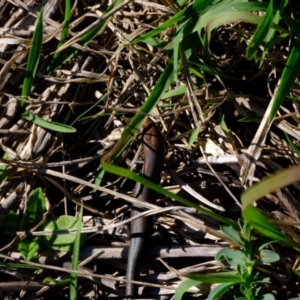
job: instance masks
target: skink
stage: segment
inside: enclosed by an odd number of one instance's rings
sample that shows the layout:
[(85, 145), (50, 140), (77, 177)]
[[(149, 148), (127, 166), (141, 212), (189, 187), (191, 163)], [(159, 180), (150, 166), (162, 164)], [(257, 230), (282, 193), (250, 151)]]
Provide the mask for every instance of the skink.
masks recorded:
[[(154, 182), (159, 184), (161, 171), (163, 160), (163, 145), (164, 143), (162, 134), (154, 123), (149, 119), (147, 119), (143, 127), (142, 139), (143, 143), (144, 159), (144, 163), (142, 171), (143, 175)], [(131, 222), (131, 229), (130, 244), (128, 256), (126, 279), (129, 280), (139, 280), (142, 260), (143, 258), (147, 237), (149, 233), (150, 222), (145, 218), (139, 218)], [(156, 196), (156, 192), (137, 183), (135, 189), (135, 197), (143, 201), (150, 202), (154, 202)], [(138, 292), (138, 286), (128, 282), (126, 285), (126, 295), (127, 299), (134, 299)], [(143, 208), (137, 205), (133, 205), (131, 211), (131, 217), (135, 216), (142, 212)]]

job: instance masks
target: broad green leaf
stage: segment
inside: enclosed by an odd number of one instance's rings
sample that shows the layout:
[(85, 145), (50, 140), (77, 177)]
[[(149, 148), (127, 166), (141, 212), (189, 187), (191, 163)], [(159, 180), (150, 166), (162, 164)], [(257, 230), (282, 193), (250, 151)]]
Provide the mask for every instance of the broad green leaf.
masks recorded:
[(39, 14), (30, 49), (26, 68), (25, 78), (23, 82), (22, 91), (22, 97), (21, 106), (23, 110), (25, 109), (27, 105), (26, 101), (30, 93), (33, 81), (35, 77), (40, 57), (42, 45), (43, 33), (43, 8), (42, 8)]
[(215, 300), (220, 299), (220, 297), (230, 289), (231, 289), (232, 286), (236, 285), (235, 281), (234, 283), (231, 282), (229, 283), (220, 284), (213, 289), (209, 294), (207, 298), (207, 300)]
[(72, 133), (76, 132), (76, 129), (70, 126), (63, 124), (45, 120), (33, 114), (29, 111), (25, 111), (22, 115), (22, 117), (26, 120), (31, 122), (45, 129), (47, 129), (58, 132), (67, 133)]
[(274, 118), (279, 108), (285, 97), (290, 90), (295, 81), (295, 80), (299, 73), (300, 67), (300, 42), (299, 38), (297, 38), (288, 58), (279, 82), (279, 86), (278, 89), (275, 93), (273, 104), (269, 117), (269, 123)]
[(265, 294), (259, 297), (259, 300), (275, 300), (275, 298), (272, 294), (268, 293), (269, 294)]
[[(64, 234), (60, 234), (54, 233), (46, 236), (42, 236), (40, 239), (46, 246), (52, 249), (57, 250), (64, 252), (70, 252), (73, 248), (76, 237), (76, 234), (70, 233)], [(41, 230), (46, 231), (69, 230), (78, 228), (78, 222), (80, 222), (76, 217), (63, 215), (58, 220), (54, 221), (49, 221), (44, 224), (41, 228)], [(86, 234), (82, 234), (82, 240), (86, 239)]]
[(39, 241), (38, 237), (30, 237), (32, 236), (27, 237), (19, 242), (18, 248), (21, 254), (24, 258), (26, 260), (30, 260), (34, 257), (35, 257), (37, 252), (39, 249), (39, 245), (38, 241)]
[[(12, 240), (15, 236), (15, 232), (18, 231), (19, 231), (21, 222), (21, 217), (14, 212), (11, 209), (5, 218), (4, 222), (1, 225), (1, 240), (0, 244), (3, 245), (3, 243), (7, 243), (7, 242)], [(5, 232), (10, 232), (13, 234), (11, 235), (2, 234)]]
[(221, 226), (221, 231), (235, 243), (240, 246), (244, 246), (244, 243), (240, 236), (239, 232), (235, 230), (232, 226)]
[(45, 211), (46, 203), (46, 201), (43, 193), (41, 188), (39, 187), (32, 191), (30, 195), (26, 204), (25, 216), (24, 217), (23, 223), (22, 225), (23, 229), (27, 230), (36, 225), (43, 219), (43, 215)]
[(276, 262), (280, 260), (280, 256), (275, 252), (267, 249), (263, 249), (259, 254), (260, 257), (259, 258), (255, 260), (255, 263), (263, 264), (268, 263), (272, 263)]
[(216, 260), (225, 260), (231, 265), (235, 267), (239, 266), (237, 265), (243, 266), (246, 264), (247, 260), (247, 258), (243, 251), (237, 250), (233, 250), (229, 248), (225, 248), (221, 250), (216, 254)]
[(231, 220), (221, 216), (209, 210), (205, 209), (198, 205), (182, 197), (177, 194), (174, 194), (154, 183), (143, 176), (137, 174), (129, 170), (106, 163), (102, 164), (104, 170), (110, 173), (124, 177), (136, 181), (134, 182), (139, 182), (144, 185), (156, 191), (160, 194), (162, 194), (172, 199), (174, 199), (178, 202), (187, 206), (192, 207), (204, 214), (222, 222), (229, 225), (236, 226), (235, 222)]

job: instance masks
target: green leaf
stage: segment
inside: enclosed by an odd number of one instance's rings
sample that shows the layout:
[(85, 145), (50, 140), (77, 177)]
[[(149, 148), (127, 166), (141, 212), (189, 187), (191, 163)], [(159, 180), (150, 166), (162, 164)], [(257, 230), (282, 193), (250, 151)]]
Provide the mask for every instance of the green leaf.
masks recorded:
[(213, 30), (226, 23), (233, 22), (244, 22), (254, 24), (259, 24), (262, 20), (262, 18), (258, 16), (248, 12), (229, 12), (225, 14), (221, 13), (213, 18), (207, 25), (207, 39), (209, 43), (211, 35), (212, 30)]
[(161, 25), (148, 33), (140, 37), (133, 41), (133, 43), (136, 43), (143, 42), (147, 39), (152, 37), (171, 27), (184, 19), (188, 19), (191, 16), (196, 14), (197, 12), (202, 10), (207, 7), (212, 3), (217, 1), (211, 0), (197, 0), (188, 7), (185, 9), (181, 11), (174, 16), (170, 18), (165, 22)]
[[(64, 252), (70, 252), (73, 248), (76, 237), (76, 234), (69, 233), (65, 234), (60, 234), (54, 233), (46, 236), (42, 236), (40, 239), (46, 246), (52, 249), (57, 250)], [(48, 221), (42, 226), (41, 230), (46, 231), (69, 230), (78, 228), (78, 222), (83, 223), (76, 218), (77, 217), (63, 215), (58, 220), (54, 221)], [(82, 240), (86, 239), (86, 234), (82, 234)]]
[(164, 71), (161, 75), (156, 84), (152, 92), (140, 109), (140, 110), (133, 118), (129, 124), (125, 127), (121, 137), (117, 143), (114, 147), (114, 153), (108, 153), (109, 157), (104, 160), (107, 162), (113, 162), (127, 147), (142, 125), (151, 113), (166, 90), (171, 84), (173, 80), (174, 76), (173, 64), (169, 63), (166, 67)]
[(188, 150), (190, 150), (192, 146), (196, 141), (198, 138), (198, 134), (199, 136), (200, 130), (198, 128), (194, 128), (190, 137), (188, 146)]
[(285, 14), (284, 15), (283, 13), (282, 18), (289, 27), (293, 30), (297, 37), (298, 36), (299, 38), (300, 34), (300, 22), (298, 20), (294, 19), (289, 16)]
[[(11, 232), (18, 231), (19, 229), (20, 224), (21, 220), (20, 216), (15, 213), (14, 211), (10, 210), (1, 226), (1, 232)], [(3, 238), (4, 236), (0, 237)]]
[(300, 245), (295, 242), (291, 239), (283, 235), (280, 230), (276, 228), (273, 224), (271, 224), (263, 214), (253, 207), (252, 206), (248, 206), (243, 212), (243, 216), (246, 221), (256, 230), (267, 237), (271, 238), (271, 239), (285, 243), (290, 245), (296, 248), (296, 249), (300, 249)]
[(24, 82), (23, 80), (22, 95), (21, 107), (24, 111), (27, 105), (26, 101), (30, 93), (33, 81), (35, 77), (40, 57), (42, 45), (43, 33), (43, 8), (42, 8), (39, 14), (37, 22), (32, 41), (31, 47), (29, 53), (28, 60), (26, 68), (26, 72)]
[(221, 231), (235, 243), (238, 245), (243, 247), (244, 245), (244, 243), (240, 236), (239, 232), (235, 230), (232, 226), (221, 226)]
[(42, 282), (45, 284), (60, 284), (65, 285), (70, 283), (70, 279), (69, 278), (67, 279), (59, 279), (61, 280), (54, 279), (50, 277), (46, 277)]
[(279, 82), (279, 87), (275, 94), (274, 98), (273, 103), (269, 117), (269, 123), (274, 118), (282, 102), (294, 83), (297, 76), (298, 76), (300, 68), (300, 42), (299, 38), (297, 38), (288, 58)]
[(280, 257), (276, 252), (266, 249), (262, 250), (261, 250), (260, 254), (260, 258), (255, 260), (255, 263), (263, 264), (268, 263), (272, 263), (276, 262), (280, 260)]
[(228, 283), (220, 284), (212, 290), (209, 294), (207, 298), (207, 300), (216, 300), (218, 299), (225, 293), (230, 289), (231, 289), (232, 286), (236, 285), (235, 281), (234, 283), (230, 282), (232, 283)]
[(229, 248), (227, 248), (220, 250), (216, 255), (216, 260), (225, 260), (231, 265), (235, 267), (239, 266), (237, 265), (244, 266), (245, 266), (247, 261), (247, 257), (246, 256), (242, 251), (238, 250), (233, 250)]
[[(7, 179), (11, 176), (16, 172), (16, 168), (15, 168), (11, 166), (9, 167), (5, 165), (0, 165), (0, 183), (4, 182)], [(11, 160), (10, 159), (7, 153), (4, 153), (3, 158), (3, 159), (7, 160)]]
[(175, 300), (181, 300), (185, 292), (190, 288), (199, 284), (199, 282), (198, 280), (188, 279), (184, 281), (176, 288), (175, 296)]
[(160, 194), (162, 194), (172, 199), (174, 199), (180, 203), (193, 208), (204, 214), (222, 222), (229, 225), (236, 226), (235, 222), (231, 220), (221, 216), (209, 210), (205, 209), (198, 205), (182, 197), (177, 194), (172, 193), (149, 180), (143, 176), (137, 174), (129, 170), (112, 165), (107, 163), (103, 163), (102, 166), (104, 170), (113, 174), (128, 178), (135, 181), (135, 182), (139, 182), (144, 185), (154, 190)]
[(241, 283), (242, 281), (240, 275), (235, 271), (225, 271), (227, 272), (222, 272), (210, 274), (203, 274), (205, 275), (199, 274), (190, 274), (185, 276), (187, 277), (194, 280), (198, 280), (198, 282), (210, 284), (221, 283)]
[(264, 39), (269, 31), (271, 27), (272, 22), (273, 18), (273, 0), (271, 0), (265, 15), (262, 21), (259, 25), (250, 42), (246, 50), (246, 58), (251, 59), (255, 57), (257, 53), (257, 52), (261, 46)]
[[(72, 270), (78, 271), (79, 265), (80, 245), (82, 224), (83, 209), (82, 202), (81, 204), (81, 209), (79, 218), (80, 222), (78, 222), (76, 235), (74, 243), (72, 259)], [(73, 273), (72, 273), (70, 277), (70, 298), (71, 300), (75, 300), (77, 299), (78, 279), (78, 275)]]
[[(82, 36), (78, 42), (79, 44), (84, 46), (88, 45), (90, 41), (91, 41), (106, 28), (107, 24), (111, 21), (112, 16), (109, 17), (105, 19), (104, 18), (106, 14), (110, 12), (111, 10), (115, 8), (120, 4), (122, 4), (122, 0), (115, 0), (105, 11), (102, 16), (100, 20), (88, 31)], [(55, 70), (79, 53), (80, 50), (71, 47), (67, 49), (66, 48), (65, 52), (58, 56), (53, 63), (49, 69), (49, 73), (53, 72)], [(101, 21), (101, 19), (104, 19), (104, 20)]]
[(272, 294), (268, 293), (269, 294), (265, 294), (259, 297), (259, 300), (275, 300), (275, 298)]
[(45, 120), (33, 114), (29, 111), (25, 111), (22, 115), (22, 117), (26, 120), (31, 122), (45, 129), (47, 129), (58, 132), (65, 133), (72, 133), (76, 132), (76, 129), (70, 126), (63, 124)]
[(257, 240), (251, 242), (251, 247), (254, 254), (255, 254), (259, 252), (269, 245), (275, 242), (275, 241), (267, 237), (263, 237), (265, 236), (255, 239)]
[(36, 225), (42, 220), (45, 209), (46, 201), (43, 193), (41, 188), (39, 187), (32, 191), (30, 195), (26, 204), (26, 208), (25, 215), (22, 226), (22, 229), (27, 230)]
[[(64, 13), (65, 11), (64, 18), (63, 26), (62, 30), (59, 45), (58, 43), (57, 49), (59, 49), (65, 42), (67, 38), (69, 32), (69, 28), (71, 16), (71, 0), (65, 0), (65, 6)], [(58, 57), (62, 54), (59, 52), (55, 52), (53, 56), (53, 58), (50, 64), (47, 68), (47, 71), (48, 73), (56, 67), (54, 66), (58, 64), (57, 63)]]
[(264, 178), (259, 183), (255, 184), (250, 188), (243, 192), (241, 196), (242, 208), (244, 210), (251, 204), (265, 196), (265, 195), (284, 187), (297, 181), (300, 180), (300, 166), (296, 166), (285, 170), (274, 173), (274, 174)]
[(291, 147), (298, 157), (299, 159), (300, 157), (300, 151), (293, 142), (289, 135), (285, 132), (284, 133), (286, 138), (290, 146)]
[(38, 241), (39, 241), (38, 237), (30, 237), (32, 236), (27, 237), (19, 242), (18, 248), (22, 256), (23, 256), (25, 260), (31, 260), (36, 254), (39, 249), (39, 245)]
[[(14, 233), (20, 229), (20, 226), (21, 220), (20, 216), (15, 213), (14, 211), (10, 210), (1, 226), (1, 233), (2, 231), (1, 240), (1, 244), (4, 243), (9, 242), (7, 241), (12, 240), (15, 235)], [(3, 232), (10, 232), (12, 233), (11, 237), (10, 235), (4, 235)]]

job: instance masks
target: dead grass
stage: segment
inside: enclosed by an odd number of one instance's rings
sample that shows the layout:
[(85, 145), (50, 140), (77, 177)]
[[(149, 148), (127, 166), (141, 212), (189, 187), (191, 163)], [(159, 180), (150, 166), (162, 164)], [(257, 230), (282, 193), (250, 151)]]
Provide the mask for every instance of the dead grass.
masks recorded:
[[(80, 50), (77, 55), (52, 74), (47, 74), (46, 69), (56, 48), (63, 19), (63, 2), (56, 0), (42, 2), (13, 0), (0, 2), (0, 55), (1, 73), (0, 144), (2, 156), (7, 153), (9, 161), (8, 178), (2, 178), (0, 222), (3, 223), (9, 210), (13, 210), (22, 216), (30, 191), (41, 186), (48, 202), (47, 217), (55, 219), (62, 215), (77, 215), (79, 201), (84, 200), (84, 218), (90, 237), (82, 247), (81, 260), (93, 257), (79, 267), (80, 287), (78, 291), (80, 299), (102, 299), (112, 297), (124, 298), (124, 285), (122, 281), (126, 269), (127, 237), (127, 220), (134, 183), (106, 174), (103, 185), (106, 189), (92, 185), (99, 172), (100, 158), (120, 137), (123, 128), (139, 109), (152, 90), (170, 58), (170, 53), (145, 44), (129, 45), (131, 41), (170, 18), (175, 13), (166, 1), (134, 1), (115, 13), (107, 28), (85, 47), (76, 43), (82, 32), (100, 16), (105, 6), (95, 1), (79, 1), (74, 3), (69, 46)], [(241, 168), (248, 157), (250, 148), (262, 144), (252, 180), (257, 181), (269, 174), (300, 162), (284, 137), (284, 132), (289, 134), (297, 146), (300, 140), (298, 104), (286, 100), (269, 131), (261, 127), (262, 121), (290, 49), (290, 41), (285, 41), (270, 54), (260, 71), (254, 61), (244, 59), (245, 41), (250, 38), (253, 27), (247, 24), (225, 24), (214, 32), (210, 46), (213, 59), (223, 73), (237, 79), (226, 80), (203, 73), (205, 85), (188, 93), (161, 100), (151, 116), (165, 136), (165, 158), (161, 184), (164, 188), (196, 201), (203, 197), (213, 203), (219, 213), (234, 220), (240, 217), (239, 198), (247, 184), (248, 177), (240, 176)], [(144, 276), (142, 281), (149, 283), (144, 291), (145, 295), (160, 291), (161, 299), (171, 299), (175, 285), (181, 281), (182, 275), (192, 272), (204, 273), (222, 269), (223, 265), (213, 260), (214, 256), (227, 239), (219, 230), (219, 223), (198, 214), (194, 210), (178, 207), (175, 202), (160, 196), (156, 203), (156, 225), (163, 235), (151, 250), (144, 272), (154, 268), (155, 272)], [(65, 278), (70, 271), (70, 255), (59, 255), (43, 247), (33, 263), (23, 261), (18, 250), (18, 241), (25, 236), (19, 232), (10, 242), (2, 242), (0, 256), (3, 262), (19, 262), (29, 266), (33, 264), (38, 269), (14, 268), (8, 266), (1, 268), (0, 290), (4, 299), (64, 299), (69, 297), (67, 285), (48, 286), (42, 282), (45, 277)], [(28, 51), (36, 17), (41, 5), (45, 8), (42, 56), (27, 109), (42, 118), (74, 126), (78, 131), (74, 134), (60, 134), (45, 130), (20, 118), (20, 98)], [(280, 220), (299, 221), (299, 183), (266, 196), (259, 206), (267, 215)], [(141, 164), (139, 135), (117, 162), (120, 166), (138, 171)], [(279, 266), (273, 272), (290, 272), (292, 265), (297, 264), (297, 252), (288, 251), (282, 246), (275, 246), (289, 267)], [(289, 291), (289, 280), (280, 282), (287, 288), (280, 291), (275, 285), (270, 289), (282, 299), (298, 293)], [(202, 131), (192, 147), (188, 146), (192, 132), (201, 124)], [(299, 242), (298, 228), (285, 226), (286, 232)], [(159, 38), (168, 41), (173, 34), (170, 29)], [(189, 80), (181, 73), (178, 78), (177, 86)], [(220, 123), (222, 117), (230, 131), (227, 135)], [(207, 287), (196, 292), (191, 298), (207, 293)], [(201, 61), (201, 49), (195, 49), (195, 55)], [(173, 245), (173, 237), (180, 238), (178, 247)], [(297, 98), (297, 82), (291, 96)], [(240, 122), (243, 117), (248, 122)]]

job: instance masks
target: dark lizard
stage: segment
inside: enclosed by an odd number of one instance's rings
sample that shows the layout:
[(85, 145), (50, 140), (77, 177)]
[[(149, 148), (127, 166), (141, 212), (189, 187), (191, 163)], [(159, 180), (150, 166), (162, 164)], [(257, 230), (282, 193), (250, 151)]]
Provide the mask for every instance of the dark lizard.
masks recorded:
[[(142, 171), (142, 174), (147, 178), (158, 184), (160, 181), (160, 177), (163, 161), (163, 149), (164, 141), (161, 133), (153, 122), (149, 119), (147, 119), (143, 127), (142, 139), (143, 143), (144, 159), (144, 163)], [(139, 218), (131, 222), (130, 243), (128, 258), (126, 278), (128, 280), (139, 280), (142, 260), (144, 255), (145, 247), (149, 233), (150, 223), (146, 218)], [(140, 200), (148, 202), (154, 202), (156, 195), (155, 191), (138, 183), (137, 182), (135, 189), (135, 197)], [(126, 297), (129, 299), (137, 296), (138, 290), (138, 286), (127, 281), (126, 286)], [(135, 216), (141, 213), (144, 209), (137, 205), (133, 205), (131, 211), (131, 217)]]

